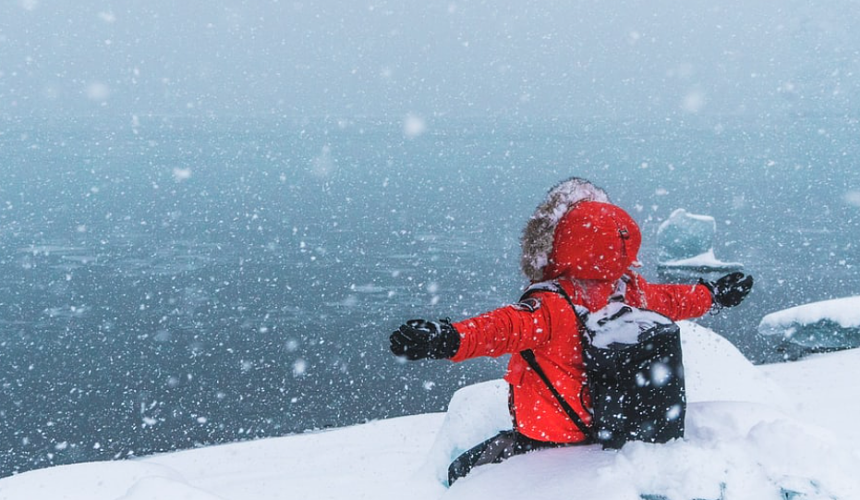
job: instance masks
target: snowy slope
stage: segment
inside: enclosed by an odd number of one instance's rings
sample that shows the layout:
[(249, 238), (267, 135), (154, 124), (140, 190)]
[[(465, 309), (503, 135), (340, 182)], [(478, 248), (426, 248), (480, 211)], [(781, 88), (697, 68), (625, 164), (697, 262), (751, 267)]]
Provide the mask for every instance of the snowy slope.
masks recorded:
[(860, 392), (858, 376), (860, 372), (860, 349), (851, 350), (811, 356), (800, 362), (775, 364), (760, 367), (761, 372), (784, 387), (790, 388), (795, 396), (791, 406), (786, 410), (799, 419), (830, 429), (838, 435), (840, 439), (853, 446), (856, 454), (860, 455), (860, 426), (857, 419), (860, 414)]
[(711, 331), (691, 323), (682, 324), (690, 401), (686, 439), (665, 445), (630, 444), (618, 452), (605, 452), (594, 446), (549, 450), (514, 458), (502, 464), (481, 467), (448, 490), (439, 481), (451, 456), (507, 425), (504, 384), (494, 381), (466, 388), (454, 396), (447, 414), (431, 414), (393, 419), (324, 432), (211, 447), (127, 461), (82, 464), (39, 470), (0, 480), (0, 498), (17, 500), (272, 499), (504, 499), (639, 499), (643, 495), (674, 500), (705, 499), (860, 499), (860, 453), (860, 432), (850, 426), (860, 407), (854, 383), (860, 375), (860, 350), (828, 354), (793, 363), (754, 368), (732, 345)]
[(241, 499), (245, 500), (374, 498), (379, 500), (401, 498), (409, 491), (408, 480), (422, 462), (443, 419), (443, 414), (429, 414), (381, 421), (332, 431), (224, 445), (155, 456), (138, 460), (77, 464), (33, 471), (0, 480), (0, 497), (4, 500), (114, 500), (175, 499), (192, 500)]

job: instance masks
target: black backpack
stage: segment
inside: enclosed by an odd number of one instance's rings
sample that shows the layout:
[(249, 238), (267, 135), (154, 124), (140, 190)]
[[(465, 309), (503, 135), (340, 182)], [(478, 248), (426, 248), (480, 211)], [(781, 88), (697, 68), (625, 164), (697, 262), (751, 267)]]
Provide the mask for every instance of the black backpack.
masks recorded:
[(636, 308), (623, 303), (625, 283), (620, 280), (615, 292), (606, 307), (592, 313), (582, 306), (577, 306), (558, 283), (552, 282), (538, 284), (527, 291), (524, 298), (537, 291), (550, 291), (562, 295), (577, 315), (583, 350), (587, 384), (592, 403), (592, 426), (587, 426), (551, 383), (541, 368), (530, 349), (520, 353), (551, 391), (567, 414), (591, 442), (602, 444), (603, 448), (619, 449), (628, 441), (664, 443), (672, 439), (683, 437), (686, 405), (681, 343), (679, 326), (669, 318), (650, 310)]

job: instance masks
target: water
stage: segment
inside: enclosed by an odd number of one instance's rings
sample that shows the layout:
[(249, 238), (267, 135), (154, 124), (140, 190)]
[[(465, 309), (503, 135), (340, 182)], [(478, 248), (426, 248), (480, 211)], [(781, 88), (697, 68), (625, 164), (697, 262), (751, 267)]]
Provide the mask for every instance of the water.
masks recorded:
[(417, 138), (405, 138), (400, 123), (365, 121), (190, 120), (148, 118), (126, 123), (4, 123), (0, 143), (0, 476), (54, 464), (115, 458), (353, 424), (372, 419), (443, 410), (452, 392), (463, 385), (502, 376), (506, 359), (402, 364), (388, 353), (387, 336), (403, 320), (418, 317), (461, 319), (515, 300), (524, 283), (518, 269), (520, 229), (549, 186), (573, 174), (594, 180), (643, 225), (645, 276), (656, 280), (656, 228), (676, 207), (714, 216), (718, 222), (717, 258), (744, 263), (757, 280), (755, 292), (741, 308), (699, 320), (727, 336), (757, 363), (781, 358), (754, 330), (764, 313), (804, 303), (860, 293), (856, 236), (860, 225), (857, 121), (821, 117), (778, 124), (591, 123), (559, 122), (439, 121)]

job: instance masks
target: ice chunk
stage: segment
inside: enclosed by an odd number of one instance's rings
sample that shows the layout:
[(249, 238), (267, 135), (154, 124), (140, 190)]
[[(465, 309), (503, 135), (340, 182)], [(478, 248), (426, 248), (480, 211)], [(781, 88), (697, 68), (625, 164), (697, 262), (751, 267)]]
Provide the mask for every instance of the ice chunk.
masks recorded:
[(857, 296), (811, 303), (768, 314), (761, 321), (758, 327), (759, 334), (770, 336), (781, 336), (784, 343), (798, 346), (809, 352), (836, 350), (860, 347), (860, 296)]
[(741, 263), (720, 261), (714, 254), (713, 247), (716, 230), (715, 218), (705, 215), (692, 214), (683, 209), (677, 209), (659, 226), (657, 234), (659, 253), (658, 271), (664, 281), (687, 281), (700, 277), (711, 277), (711, 275), (722, 275), (744, 268)]
[(691, 214), (683, 209), (677, 209), (660, 226), (657, 233), (661, 261), (671, 261), (687, 259), (706, 253), (712, 250), (716, 228), (715, 219), (709, 216)]

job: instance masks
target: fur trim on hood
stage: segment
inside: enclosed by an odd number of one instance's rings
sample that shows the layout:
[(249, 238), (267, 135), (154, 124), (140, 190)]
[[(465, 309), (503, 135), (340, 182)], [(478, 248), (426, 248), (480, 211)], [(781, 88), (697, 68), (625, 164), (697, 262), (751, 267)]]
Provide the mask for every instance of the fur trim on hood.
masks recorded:
[(553, 245), (555, 230), (560, 220), (574, 204), (583, 201), (594, 201), (606, 203), (612, 203), (605, 191), (587, 180), (577, 177), (573, 177), (558, 184), (549, 190), (545, 200), (537, 208), (525, 227), (521, 240), (522, 247), (521, 268), (526, 277), (532, 282), (538, 282), (544, 279), (544, 269), (548, 264)]

